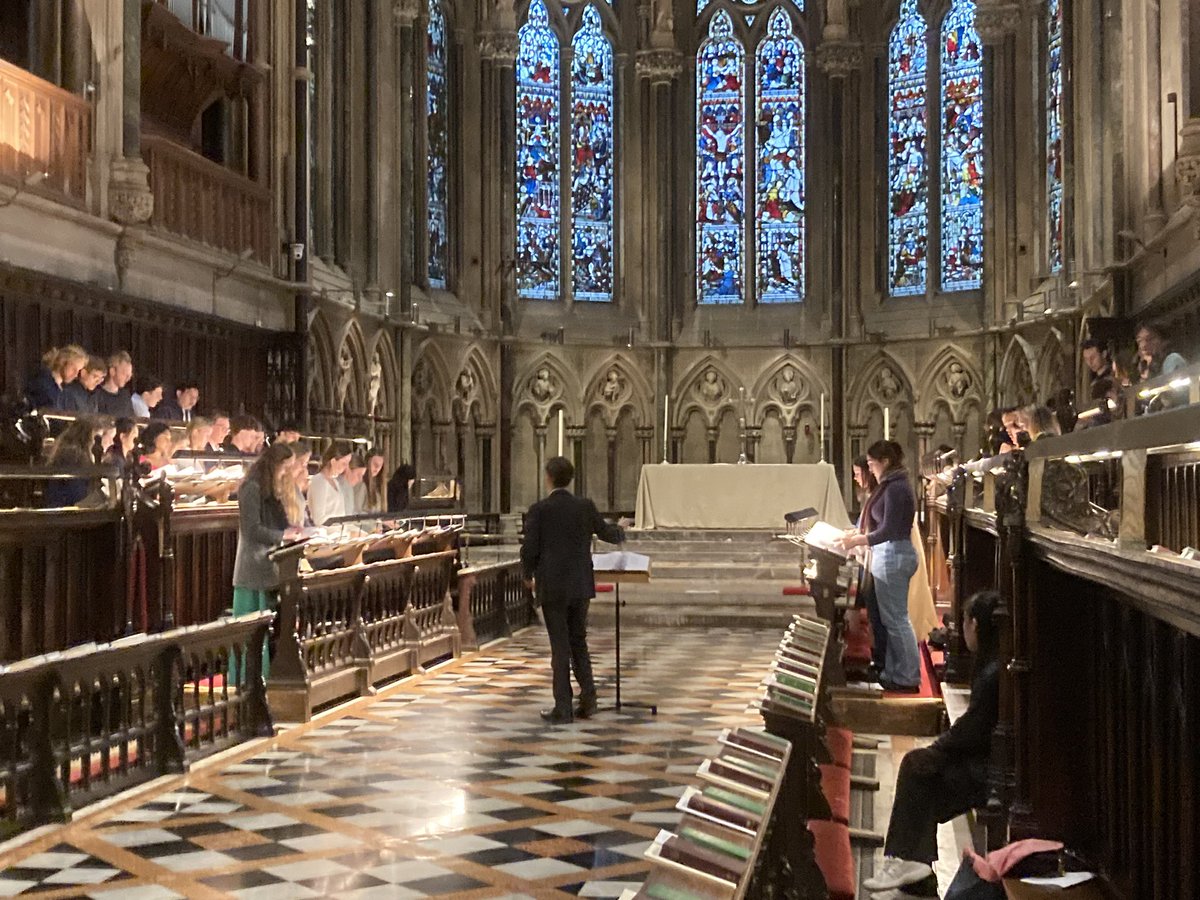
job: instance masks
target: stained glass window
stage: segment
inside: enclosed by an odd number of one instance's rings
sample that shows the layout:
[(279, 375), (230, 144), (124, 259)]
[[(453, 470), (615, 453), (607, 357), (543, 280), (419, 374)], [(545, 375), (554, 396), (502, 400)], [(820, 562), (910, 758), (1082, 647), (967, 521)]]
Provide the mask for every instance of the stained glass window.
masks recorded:
[(697, 246), (698, 299), (700, 303), (711, 304), (741, 303), (744, 299), (744, 267), (743, 222), (745, 210), (744, 135), (745, 100), (743, 87), (744, 53), (741, 43), (734, 37), (732, 21), (723, 9), (711, 20), (708, 38), (701, 44), (697, 56)]
[(983, 48), (975, 28), (975, 5), (973, 0), (955, 0), (943, 23), (941, 38), (942, 161), (941, 238), (941, 281), (944, 292), (978, 288), (982, 284), (983, 261), (984, 120), (983, 115)]
[(758, 300), (764, 303), (801, 301), (804, 294), (805, 253), (805, 167), (804, 163), (805, 79), (803, 45), (794, 35), (791, 19), (783, 9), (776, 9), (769, 19), (766, 33), (757, 50), (757, 135), (758, 178), (756, 203), (758, 230), (757, 240)]
[(572, 269), (574, 299), (584, 301), (612, 301), (613, 260), (613, 54), (611, 45), (603, 33), (599, 14), (595, 6), (589, 6), (583, 14), (581, 27), (574, 37), (571, 79), (572, 97), (571, 145)]
[(518, 296), (531, 299), (557, 299), (559, 295), (560, 264), (559, 121), (560, 112), (559, 51), (558, 39), (550, 26), (545, 0), (531, 0), (526, 22), (519, 31), (519, 51), (516, 63), (517, 197), (516, 276)]
[(448, 127), (446, 24), (440, 3), (436, 0), (429, 0), (427, 39), (427, 91), (426, 95), (428, 171), (427, 177), (428, 279), (431, 287), (445, 289), (447, 285), (448, 227), (447, 207)]
[(927, 286), (927, 238), (928, 222), (927, 113), (926, 92), (928, 60), (926, 25), (917, 8), (916, 0), (903, 0), (899, 20), (889, 39), (889, 157), (888, 176), (890, 209), (889, 226), (889, 286), (891, 295), (924, 294)]
[(1048, 0), (1047, 9), (1046, 142), (1046, 175), (1048, 258), (1050, 271), (1056, 273), (1062, 271), (1064, 254), (1063, 215), (1063, 159), (1064, 147), (1063, 136), (1064, 114), (1063, 45), (1063, 0)]

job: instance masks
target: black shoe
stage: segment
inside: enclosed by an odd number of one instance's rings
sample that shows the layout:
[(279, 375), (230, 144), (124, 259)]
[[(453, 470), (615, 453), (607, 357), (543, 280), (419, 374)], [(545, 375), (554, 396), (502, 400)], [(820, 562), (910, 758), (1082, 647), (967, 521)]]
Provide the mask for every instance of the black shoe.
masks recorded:
[(597, 712), (598, 708), (597, 703), (595, 699), (585, 701), (581, 700), (574, 710), (574, 717), (581, 719), (589, 719)]
[(546, 710), (542, 710), (540, 714), (542, 719), (548, 723), (553, 725), (566, 724), (571, 724), (574, 717), (570, 711), (562, 712), (557, 709), (550, 709)]
[(903, 686), (887, 680), (881, 680), (880, 683), (885, 692), (897, 693), (914, 694), (920, 693), (921, 689), (920, 684), (912, 686)]

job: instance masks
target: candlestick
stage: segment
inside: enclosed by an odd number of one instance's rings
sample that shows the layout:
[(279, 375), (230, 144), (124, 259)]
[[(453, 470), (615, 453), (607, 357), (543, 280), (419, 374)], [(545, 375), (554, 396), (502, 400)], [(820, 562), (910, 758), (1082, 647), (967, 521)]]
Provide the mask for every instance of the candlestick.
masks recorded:
[(884, 440), (890, 440), (890, 409), (886, 408), (884, 410)]
[(825, 404), (826, 396), (823, 392), (820, 397), (820, 461), (825, 462), (825, 437), (826, 417)]
[(664, 395), (664, 416), (663, 439), (663, 463), (669, 463), (669, 420), (670, 400), (669, 395)]
[(558, 455), (563, 457), (564, 451), (564, 411), (560, 408), (558, 412)]

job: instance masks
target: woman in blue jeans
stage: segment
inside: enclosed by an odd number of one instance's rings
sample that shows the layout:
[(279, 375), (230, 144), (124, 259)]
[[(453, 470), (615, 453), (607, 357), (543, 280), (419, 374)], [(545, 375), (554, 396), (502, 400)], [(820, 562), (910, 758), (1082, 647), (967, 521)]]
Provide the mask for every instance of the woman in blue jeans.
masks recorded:
[(880, 681), (886, 691), (913, 693), (920, 691), (920, 665), (916, 637), (908, 615), (908, 584), (918, 568), (917, 552), (912, 543), (911, 534), (916, 505), (915, 496), (903, 466), (904, 458), (903, 449), (894, 441), (880, 440), (871, 445), (866, 454), (868, 467), (879, 483), (872, 495), (861, 528), (847, 531), (842, 544), (847, 549), (864, 546), (871, 547), (871, 571), (874, 581), (879, 614), (886, 636), (886, 655)]

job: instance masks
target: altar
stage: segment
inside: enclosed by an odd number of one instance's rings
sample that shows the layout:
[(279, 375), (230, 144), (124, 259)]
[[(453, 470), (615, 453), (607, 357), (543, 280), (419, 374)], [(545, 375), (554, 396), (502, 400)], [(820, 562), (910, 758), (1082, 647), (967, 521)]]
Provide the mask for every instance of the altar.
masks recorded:
[(840, 527), (851, 526), (833, 466), (827, 463), (812, 464), (656, 464), (642, 466), (637, 495), (635, 520), (637, 528), (722, 529), (782, 529), (785, 513), (812, 507), (823, 520)]

